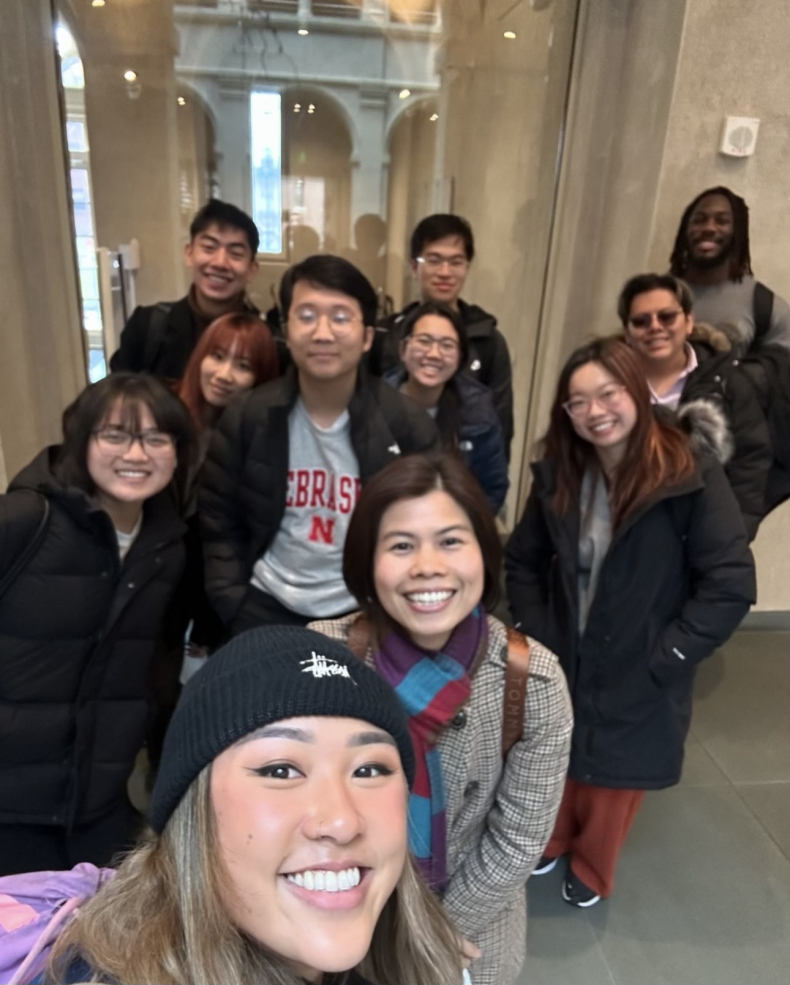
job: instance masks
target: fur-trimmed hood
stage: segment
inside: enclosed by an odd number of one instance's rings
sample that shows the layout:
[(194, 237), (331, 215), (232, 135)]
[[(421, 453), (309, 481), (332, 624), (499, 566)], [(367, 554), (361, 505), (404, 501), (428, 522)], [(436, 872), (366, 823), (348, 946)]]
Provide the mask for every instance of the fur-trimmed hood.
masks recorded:
[(699, 454), (706, 454), (712, 456), (723, 466), (731, 459), (735, 449), (735, 443), (726, 413), (718, 401), (707, 398), (698, 398), (680, 405), (677, 410), (677, 423), (689, 434), (695, 451)]

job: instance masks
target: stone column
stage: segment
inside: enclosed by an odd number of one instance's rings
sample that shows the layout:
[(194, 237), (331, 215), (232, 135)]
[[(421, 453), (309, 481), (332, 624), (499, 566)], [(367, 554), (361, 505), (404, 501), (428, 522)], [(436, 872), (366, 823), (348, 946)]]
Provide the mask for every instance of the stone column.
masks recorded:
[(85, 354), (77, 283), (76, 260), (72, 238), (66, 158), (60, 111), (52, 15), (49, 0), (4, 0), (2, 8), (3, 54), (0, 63), (0, 235), (0, 343), (3, 355), (0, 361), (0, 486), (13, 477), (44, 445), (60, 440), (60, 413), (87, 382)]

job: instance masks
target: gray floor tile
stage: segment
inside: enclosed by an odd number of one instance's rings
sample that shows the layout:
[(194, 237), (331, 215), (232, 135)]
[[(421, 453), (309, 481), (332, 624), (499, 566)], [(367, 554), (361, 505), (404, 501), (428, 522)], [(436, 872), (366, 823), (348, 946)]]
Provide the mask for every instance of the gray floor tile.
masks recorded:
[(717, 765), (733, 783), (778, 781), (790, 781), (790, 650), (787, 634), (763, 632), (745, 632), (736, 635), (722, 651), (703, 663), (698, 673), (692, 732)]
[(595, 934), (581, 911), (572, 908), (560, 898), (560, 888), (565, 869), (562, 862), (553, 872), (530, 880), (528, 887), (528, 927), (527, 962), (516, 985), (613, 985), (613, 981)]
[(614, 897), (584, 914), (597, 935), (605, 960), (618, 985), (787, 985), (790, 980), (790, 865), (733, 788), (716, 786), (682, 787), (649, 795), (623, 852)]
[(786, 856), (790, 859), (790, 783), (783, 782), (779, 783), (736, 785), (736, 789), (751, 810), (778, 844)]
[(729, 781), (696, 737), (691, 733), (687, 739), (681, 785), (691, 786), (728, 785)]

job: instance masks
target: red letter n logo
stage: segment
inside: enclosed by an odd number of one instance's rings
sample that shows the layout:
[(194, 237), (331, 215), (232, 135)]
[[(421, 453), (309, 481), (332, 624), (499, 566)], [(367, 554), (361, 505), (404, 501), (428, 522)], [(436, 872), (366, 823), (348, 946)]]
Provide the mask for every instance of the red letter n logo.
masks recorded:
[(313, 516), (310, 531), (307, 539), (312, 542), (322, 542), (331, 546), (334, 541), (334, 531), (336, 520), (335, 518), (323, 518), (319, 516)]

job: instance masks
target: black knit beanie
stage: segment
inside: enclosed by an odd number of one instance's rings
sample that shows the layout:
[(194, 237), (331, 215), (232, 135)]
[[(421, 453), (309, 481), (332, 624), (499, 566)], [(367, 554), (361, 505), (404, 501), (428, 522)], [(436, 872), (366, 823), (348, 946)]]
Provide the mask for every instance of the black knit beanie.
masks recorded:
[(206, 765), (237, 740), (262, 726), (292, 717), (313, 716), (347, 717), (363, 720), (389, 733), (395, 740), (410, 788), (414, 779), (415, 761), (405, 715), (393, 690), (382, 678), (356, 658), (346, 646), (312, 630), (289, 626), (260, 627), (241, 634), (211, 656), (204, 667), (186, 684), (167, 733), (150, 809), (150, 823), (160, 834), (189, 786)]

